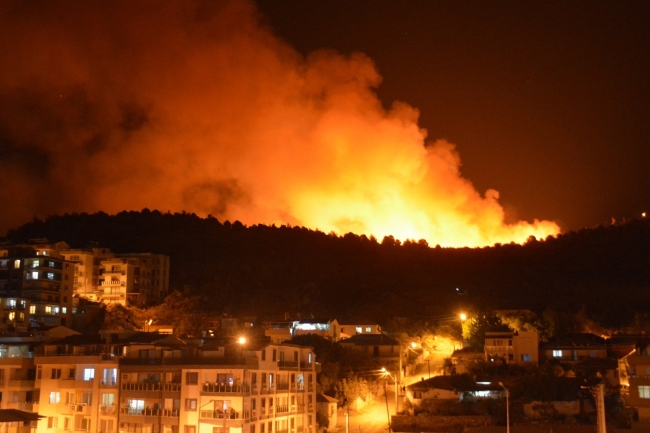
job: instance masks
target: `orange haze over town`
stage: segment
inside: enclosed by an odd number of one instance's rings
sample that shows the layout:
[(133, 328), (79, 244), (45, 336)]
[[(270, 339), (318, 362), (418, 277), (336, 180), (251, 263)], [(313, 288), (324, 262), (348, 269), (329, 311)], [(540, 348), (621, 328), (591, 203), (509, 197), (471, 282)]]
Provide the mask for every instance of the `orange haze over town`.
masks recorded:
[(400, 101), (384, 108), (375, 91), (382, 79), (372, 60), (361, 53), (345, 56), (333, 51), (319, 51), (305, 57), (271, 33), (251, 2), (65, 2), (4, 2), (0, 7), (0, 51), (4, 52), (0, 78), (3, 157), (0, 161), (0, 202), (11, 206), (0, 213), (0, 231), (39, 217), (66, 212), (116, 211), (149, 208), (175, 212), (185, 211), (251, 224), (292, 224), (329, 232), (373, 235), (380, 240), (388, 234), (398, 239), (426, 239), (431, 246), (476, 246), (525, 241), (530, 235), (542, 238), (560, 232), (555, 222), (541, 221), (507, 223), (497, 190), (479, 192), (461, 173), (461, 160), (452, 143), (429, 136), (418, 124), (418, 110)]

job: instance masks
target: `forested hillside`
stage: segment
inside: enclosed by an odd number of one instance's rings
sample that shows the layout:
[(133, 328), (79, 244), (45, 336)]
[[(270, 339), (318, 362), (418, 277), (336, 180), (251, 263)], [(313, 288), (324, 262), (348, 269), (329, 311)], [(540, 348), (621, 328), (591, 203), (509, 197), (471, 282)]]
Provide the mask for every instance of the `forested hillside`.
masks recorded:
[(171, 256), (171, 287), (179, 289), (188, 286), (210, 298), (214, 311), (268, 317), (276, 313), (304, 311), (327, 316), (363, 315), (382, 322), (396, 315), (435, 319), (453, 314), (470, 304), (495, 308), (525, 308), (540, 311), (548, 307), (570, 312), (582, 308), (606, 326), (630, 323), (636, 312), (650, 312), (650, 227), (648, 220), (636, 220), (620, 225), (581, 230), (541, 241), (532, 239), (523, 246), (512, 244), (473, 249), (430, 248), (424, 241), (399, 243), (391, 238), (380, 240), (350, 234), (338, 236), (298, 227), (244, 226), (240, 223), (220, 222), (213, 218), (202, 219), (193, 214), (167, 214), (146, 209), (141, 212), (122, 212), (112, 217), (104, 213), (56, 216), (31, 222), (6, 234), (9, 241), (18, 243), (44, 237), (52, 241), (64, 241), (74, 247), (83, 247), (93, 242), (117, 252), (155, 252)]

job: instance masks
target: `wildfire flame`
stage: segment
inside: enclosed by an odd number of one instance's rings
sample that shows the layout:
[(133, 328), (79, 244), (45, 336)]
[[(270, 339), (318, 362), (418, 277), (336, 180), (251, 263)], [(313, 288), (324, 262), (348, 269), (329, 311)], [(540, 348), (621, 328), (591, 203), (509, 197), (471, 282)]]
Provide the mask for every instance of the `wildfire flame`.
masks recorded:
[(459, 173), (460, 159), (453, 145), (443, 140), (426, 142), (426, 132), (419, 127), (417, 110), (399, 101), (386, 111), (374, 93), (381, 80), (372, 60), (361, 54), (346, 56), (323, 50), (304, 58), (261, 25), (253, 4), (240, 1), (206, 3), (176, 2), (136, 3), (130, 1), (97, 3), (79, 1), (62, 8), (47, 2), (17, 3), (0, 8), (0, 43), (4, 67), (0, 69), (0, 143), (4, 143), (6, 157), (0, 161), (0, 202), (15, 205), (0, 217), (0, 230), (38, 216), (64, 212), (153, 208), (172, 212), (184, 210), (250, 224), (267, 223), (301, 225), (327, 232), (363, 234), (400, 239), (425, 239), (433, 246), (475, 246), (524, 241), (530, 236), (541, 238), (559, 233), (558, 225), (544, 220), (507, 225), (495, 190), (489, 190), (483, 196)]

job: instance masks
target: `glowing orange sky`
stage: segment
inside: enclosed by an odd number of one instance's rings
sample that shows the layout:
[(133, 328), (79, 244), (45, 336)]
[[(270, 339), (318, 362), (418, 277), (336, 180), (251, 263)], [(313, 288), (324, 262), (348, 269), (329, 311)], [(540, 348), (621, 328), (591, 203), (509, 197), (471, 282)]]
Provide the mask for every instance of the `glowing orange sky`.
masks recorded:
[(388, 110), (382, 107), (374, 91), (382, 80), (372, 60), (361, 53), (346, 57), (331, 51), (313, 52), (306, 59), (260, 24), (254, 6), (243, 1), (194, 6), (190, 3), (152, 2), (70, 3), (67, 8), (45, 2), (0, 5), (0, 48), (5, 54), (0, 72), (0, 129), (7, 157), (0, 161), (0, 202), (14, 205), (0, 216), (0, 230), (53, 213), (151, 208), (174, 212), (183, 210), (251, 224), (293, 224), (326, 231), (426, 240), (433, 246), (476, 246), (524, 240), (530, 236), (544, 237), (559, 232), (558, 225), (545, 220), (507, 225), (496, 191), (479, 192), (460, 174), (460, 158), (451, 143), (430, 138), (418, 125), (418, 110), (398, 101)]

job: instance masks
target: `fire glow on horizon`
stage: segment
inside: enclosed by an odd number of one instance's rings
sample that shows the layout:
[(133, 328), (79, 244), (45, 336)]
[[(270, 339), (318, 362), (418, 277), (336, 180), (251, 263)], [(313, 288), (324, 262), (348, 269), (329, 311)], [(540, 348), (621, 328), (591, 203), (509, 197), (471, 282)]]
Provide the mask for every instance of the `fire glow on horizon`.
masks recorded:
[(305, 59), (261, 24), (253, 5), (240, 1), (211, 4), (183, 2), (139, 3), (128, 2), (88, 3), (79, 1), (64, 9), (43, 1), (0, 8), (0, 46), (6, 54), (0, 76), (0, 140), (6, 143), (8, 157), (0, 161), (0, 202), (14, 202), (13, 211), (0, 216), (0, 231), (22, 223), (34, 217), (66, 212), (115, 212), (146, 207), (177, 212), (182, 210), (250, 224), (293, 224), (340, 234), (350, 233), (426, 241), (443, 246), (476, 246), (525, 241), (530, 235), (542, 238), (559, 233), (559, 227), (550, 221), (507, 223), (496, 190), (481, 195), (460, 173), (460, 159), (453, 145), (443, 140), (427, 141), (426, 132), (418, 126), (418, 110), (398, 101), (386, 111), (373, 91), (382, 81), (371, 59), (359, 53), (347, 57), (331, 51), (314, 52)]

